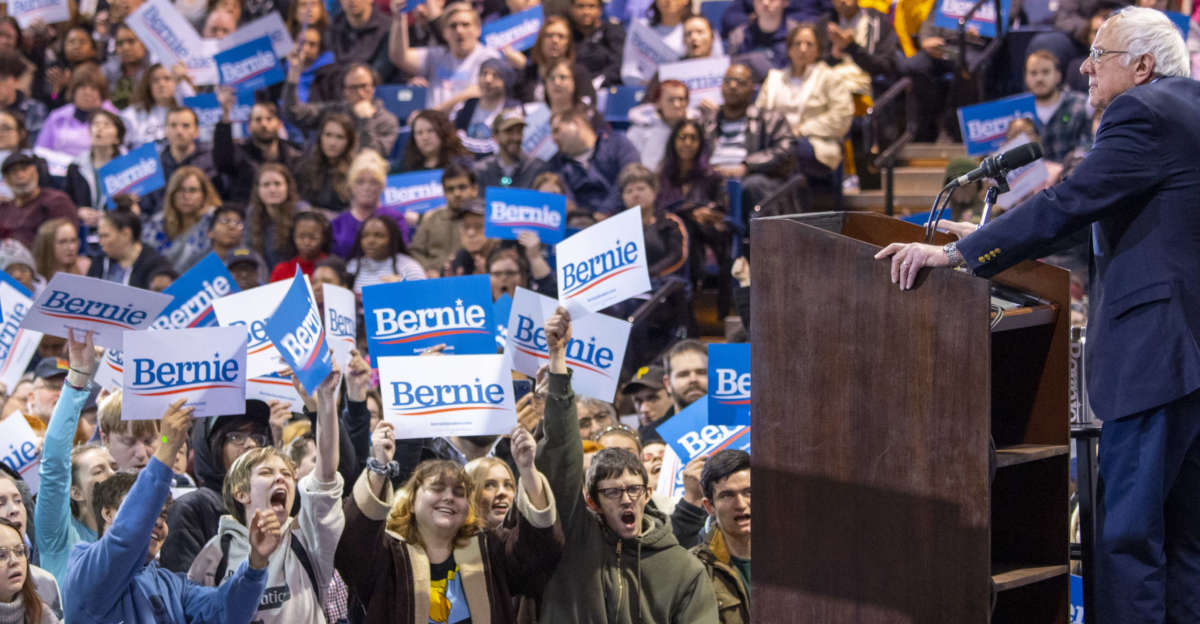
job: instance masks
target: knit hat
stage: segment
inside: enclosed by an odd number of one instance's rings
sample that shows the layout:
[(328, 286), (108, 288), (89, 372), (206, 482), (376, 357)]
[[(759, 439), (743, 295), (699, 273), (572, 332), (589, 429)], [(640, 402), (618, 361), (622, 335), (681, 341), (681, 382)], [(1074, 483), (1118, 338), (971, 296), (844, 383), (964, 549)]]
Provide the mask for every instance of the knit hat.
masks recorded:
[(978, 167), (978, 161), (970, 157), (957, 157), (950, 160), (946, 166), (943, 184), (947, 184), (952, 180), (968, 173)]

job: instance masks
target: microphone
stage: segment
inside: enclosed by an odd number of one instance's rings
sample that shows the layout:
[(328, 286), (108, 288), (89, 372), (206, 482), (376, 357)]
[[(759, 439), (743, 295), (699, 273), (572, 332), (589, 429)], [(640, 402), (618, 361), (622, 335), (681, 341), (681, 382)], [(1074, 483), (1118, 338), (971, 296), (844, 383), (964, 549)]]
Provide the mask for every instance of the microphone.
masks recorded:
[(1044, 153), (1041, 143), (1032, 142), (1018, 146), (1003, 153), (985, 158), (977, 168), (953, 180), (952, 185), (957, 186), (962, 186), (984, 178), (1001, 178), (1008, 172), (1026, 165), (1042, 157)]

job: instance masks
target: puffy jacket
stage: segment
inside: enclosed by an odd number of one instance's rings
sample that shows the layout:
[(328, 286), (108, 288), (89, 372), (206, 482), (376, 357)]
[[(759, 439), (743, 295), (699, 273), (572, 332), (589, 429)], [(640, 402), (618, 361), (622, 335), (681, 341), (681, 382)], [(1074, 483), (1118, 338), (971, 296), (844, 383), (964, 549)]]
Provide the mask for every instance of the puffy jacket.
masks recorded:
[(746, 624), (750, 622), (750, 594), (740, 575), (732, 565), (730, 555), (725, 545), (723, 532), (715, 529), (707, 540), (697, 545), (691, 551), (704, 565), (712, 583), (720, 612), (720, 624)]

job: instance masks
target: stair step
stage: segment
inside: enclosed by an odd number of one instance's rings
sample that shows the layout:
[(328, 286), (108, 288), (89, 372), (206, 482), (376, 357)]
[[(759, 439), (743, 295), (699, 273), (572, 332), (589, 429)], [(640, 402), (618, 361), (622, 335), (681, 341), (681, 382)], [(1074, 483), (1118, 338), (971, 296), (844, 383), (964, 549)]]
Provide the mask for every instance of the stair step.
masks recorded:
[[(864, 210), (881, 212), (885, 210), (884, 194), (883, 190), (865, 190), (855, 194), (844, 194), (842, 202), (845, 210)], [(893, 200), (896, 215), (906, 212), (921, 212), (929, 210), (936, 196), (936, 192), (931, 194), (923, 193), (902, 193), (898, 191), (894, 193)]]
[(945, 171), (944, 167), (901, 166), (895, 168), (895, 192), (903, 194), (935, 194), (942, 188)]
[(960, 143), (910, 143), (901, 150), (900, 161), (925, 160), (938, 160), (947, 161), (952, 158), (966, 156), (964, 145)]

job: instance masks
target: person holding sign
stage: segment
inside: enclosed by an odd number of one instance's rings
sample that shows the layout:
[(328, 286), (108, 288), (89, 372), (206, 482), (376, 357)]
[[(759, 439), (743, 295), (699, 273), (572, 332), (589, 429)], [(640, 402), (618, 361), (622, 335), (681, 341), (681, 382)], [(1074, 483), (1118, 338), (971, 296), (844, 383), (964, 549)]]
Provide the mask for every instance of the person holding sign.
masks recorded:
[(423, 77), (429, 82), (428, 106), (446, 114), (461, 102), (480, 95), (476, 81), (479, 68), (485, 60), (501, 57), (497, 51), (485, 47), (480, 43), (481, 29), (480, 16), (469, 2), (453, 2), (446, 6), (440, 18), (442, 36), (448, 45), (412, 48), (409, 43), (409, 33), (405, 23), (405, 10), (408, 0), (391, 0), (393, 21), (389, 41), (389, 58), (397, 67), (410, 74)]
[(366, 624), (482, 621), (515, 622), (514, 597), (519, 596), (537, 597), (543, 579), (558, 565), (563, 543), (554, 494), (547, 479), (534, 464), (536, 445), (530, 433), (519, 426), (512, 434), (512, 449), (519, 476), (515, 505), (517, 510), (497, 529), (481, 530), (479, 519), (484, 512), (475, 507), (474, 483), (465, 469), (451, 460), (428, 460), (419, 464), (397, 494), (389, 478), (399, 471), (392, 459), (395, 448), (391, 427), (383, 423), (373, 434), (371, 457), (345, 505), (346, 525), (335, 556), (336, 568), (348, 586), (364, 602)]
[(282, 125), (277, 106), (271, 102), (255, 102), (251, 109), (249, 122), (247, 126), (249, 137), (238, 142), (233, 141), (231, 116), (235, 101), (235, 93), (227, 87), (220, 87), (217, 92), (222, 112), (220, 122), (216, 125), (213, 136), (213, 160), (218, 171), (232, 181), (232, 187), (226, 195), (232, 201), (246, 202), (250, 197), (253, 180), (260, 165), (265, 162), (279, 162), (293, 170), (302, 155), (301, 150), (279, 136)]
[(96, 173), (104, 166), (124, 153), (126, 126), (124, 122), (119, 116), (101, 108), (93, 114), (89, 126), (91, 137), (91, 145), (88, 150), (78, 155), (67, 169), (66, 190), (74, 203), (91, 216), (83, 219), (90, 226), (95, 226), (100, 212), (106, 210), (107, 197)]
[(647, 504), (651, 493), (642, 459), (623, 449), (604, 449), (594, 456), (585, 476), (583, 468), (583, 453), (575, 402), (566, 363), (566, 348), (571, 336), (570, 314), (560, 306), (544, 326), (549, 357), (549, 379), (544, 421), (545, 437), (538, 450), (538, 465), (555, 468), (549, 476), (551, 489), (559, 508), (566, 541), (563, 559), (544, 589), (540, 621), (545, 624), (576, 620), (576, 613), (594, 614), (594, 622), (687, 622), (691, 624), (717, 624), (717, 605), (710, 581), (701, 563), (678, 544), (666, 515)]
[(327, 103), (304, 103), (299, 100), (298, 89), (302, 67), (298, 59), (299, 48), (296, 48), (289, 59), (288, 70), (283, 96), (285, 119), (306, 132), (312, 132), (327, 113), (335, 111), (351, 115), (358, 127), (356, 144), (361, 147), (373, 149), (382, 154), (390, 154), (399, 132), (399, 122), (374, 95), (379, 81), (377, 73), (364, 63), (353, 63), (346, 69), (342, 79), (342, 93), (340, 99)]
[(199, 168), (191, 166), (179, 167), (167, 183), (163, 203), (163, 210), (148, 221), (142, 235), (142, 242), (152, 246), (171, 262), (176, 271), (183, 273), (211, 250), (208, 234), (215, 209), (222, 201), (211, 181)]
[(140, 474), (119, 473), (98, 486), (94, 505), (99, 521), (100, 540), (72, 551), (67, 579), (66, 614), (69, 621), (144, 623), (159, 621), (154, 614), (173, 622), (249, 623), (265, 591), (269, 561), (282, 541), (282, 532), (276, 515), (266, 509), (254, 516), (249, 533), (250, 553), (247, 561), (220, 588), (206, 588), (160, 567), (156, 557), (169, 530), (165, 520), (174, 475), (171, 467), (188, 434), (193, 408), (182, 408), (183, 398), (170, 407), (162, 420), (162, 442), (148, 466)]
[[(345, 522), (341, 504), (343, 481), (337, 470), (339, 460), (339, 420), (337, 410), (337, 393), (343, 374), (335, 369), (312, 393), (317, 407), (315, 468), (303, 478), (297, 479), (292, 461), (284, 452), (272, 446), (254, 449), (243, 454), (231, 466), (224, 485), (224, 496), (228, 515), (222, 516), (219, 533), (211, 539), (199, 553), (188, 571), (188, 579), (211, 587), (220, 585), (245, 561), (252, 557), (251, 524), (262, 512), (273, 515), (288, 546), (277, 549), (267, 563), (267, 582), (271, 599), (261, 603), (253, 620), (263, 623), (322, 622), (323, 602), (333, 574), (333, 556)], [(302, 493), (298, 515), (291, 516), (298, 490)], [(370, 381), (364, 373), (357, 382)]]

